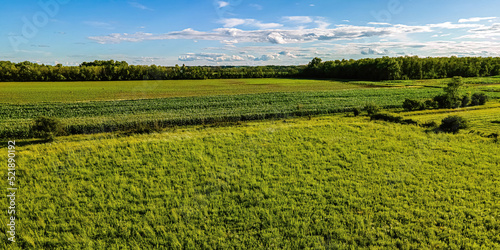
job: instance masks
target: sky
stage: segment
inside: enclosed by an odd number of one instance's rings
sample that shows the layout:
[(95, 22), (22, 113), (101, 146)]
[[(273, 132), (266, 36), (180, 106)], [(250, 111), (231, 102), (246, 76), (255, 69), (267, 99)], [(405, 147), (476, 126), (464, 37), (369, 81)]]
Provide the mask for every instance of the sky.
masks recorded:
[(496, 0), (285, 0), (181, 0), (174, 1), (160, 0), (84, 0), (21, 0), (17, 1), (3, 1), (0, 11), (0, 61), (20, 62), (25, 61), (48, 64), (78, 65), (83, 62), (111, 59), (137, 65), (235, 65), (304, 65), (316, 57), (325, 60), (372, 58), (387, 56), (416, 56), (424, 57), (455, 56), (500, 56), (500, 1)]

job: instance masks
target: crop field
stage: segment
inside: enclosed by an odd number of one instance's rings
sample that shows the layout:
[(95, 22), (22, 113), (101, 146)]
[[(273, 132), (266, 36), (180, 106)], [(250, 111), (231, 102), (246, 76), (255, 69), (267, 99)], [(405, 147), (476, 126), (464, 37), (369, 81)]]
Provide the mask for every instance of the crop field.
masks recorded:
[[(449, 79), (411, 80), (385, 81), (378, 82), (368, 81), (324, 80), (266, 78), (262, 79), (223, 79), (201, 80), (177, 80), (155, 81), (108, 81), (68, 82), (0, 82), (0, 103), (23, 104), (46, 102), (66, 102), (106, 101), (123, 100), (152, 99), (176, 97), (231, 95), (282, 92), (325, 91), (350, 90), (371, 87), (444, 87)], [(464, 78), (465, 83), (472, 86), (480, 85), (500, 87), (500, 77), (478, 77), (476, 78)]]
[[(356, 81), (305, 80), (283, 79), (235, 79), (218, 81), (213, 80), (167, 81), (146, 81), (141, 83), (150, 87), (146, 94), (134, 93), (134, 86), (138, 86), (139, 82), (123, 82), (121, 89), (117, 82), (98, 82), (104, 88), (96, 87), (97, 82), (56, 83), (0, 83), (21, 86), (16, 89), (8, 87), (6, 93), (19, 98), (7, 99), (14, 101), (0, 105), (0, 138), (16, 137), (21, 138), (30, 138), (29, 127), (32, 120), (40, 115), (50, 116), (60, 118), (69, 133), (74, 134), (121, 131), (126, 131), (133, 128), (157, 126), (162, 128), (172, 126), (202, 124), (217, 122), (230, 122), (276, 118), (286, 118), (297, 116), (327, 114), (348, 111), (354, 108), (359, 108), (371, 102), (385, 108), (399, 108), (406, 98), (419, 99), (428, 99), (440, 93), (444, 80), (367, 82)], [(476, 84), (478, 80), (465, 79), (472, 84), (465, 91), (479, 90), (492, 87), (491, 83), (498, 78), (484, 78), (480, 81), (487, 84)], [(485, 90), (491, 98), (500, 98), (500, 92)], [(79, 99), (62, 93), (73, 89)], [(173, 95), (177, 97), (161, 98), (153, 97)], [(132, 96), (143, 99), (130, 100)], [(29, 88), (29, 84), (40, 87)], [(265, 93), (254, 93), (260, 91), (269, 91)], [(72, 88), (71, 83), (78, 87)]]
[(100, 101), (121, 100), (153, 99), (174, 97), (207, 96), (229, 95), (276, 92), (317, 91), (322, 91), (363, 88), (364, 87), (339, 81), (325, 80), (289, 79), (227, 79), (205, 80), (180, 80), (150, 81), (116, 81), (62, 82), (0, 82), (0, 103), (10, 103), (19, 104), (49, 102), (66, 102)]
[[(210, 128), (199, 126), (180, 128), (176, 131), (146, 135), (120, 136), (108, 134), (62, 137), (50, 144), (34, 144), (18, 147), (18, 178), (21, 189), (18, 248), (102, 249), (125, 248), (141, 249), (154, 247), (172, 249), (288, 249), (311, 248), (317, 249), (388, 248), (420, 249), (431, 248), (500, 248), (500, 166), (499, 144), (480, 136), (425, 133), (423, 128), (382, 122), (371, 122), (365, 117), (349, 117), (335, 115), (310, 119), (304, 118), (281, 121), (247, 122), (238, 126)], [(0, 237), (6, 237), (5, 232), (0, 230)], [(7, 248), (4, 240), (0, 248)], [(0, 222), (7, 224), (3, 215)]]

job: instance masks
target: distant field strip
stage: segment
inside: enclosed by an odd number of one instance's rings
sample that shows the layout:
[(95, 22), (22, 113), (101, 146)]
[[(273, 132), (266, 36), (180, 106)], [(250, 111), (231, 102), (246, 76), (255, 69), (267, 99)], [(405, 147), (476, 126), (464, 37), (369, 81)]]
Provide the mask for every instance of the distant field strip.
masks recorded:
[(0, 103), (10, 103), (19, 104), (49, 102), (68, 102), (91, 101), (120, 100), (153, 99), (175, 97), (204, 96), (230, 95), (245, 94), (280, 92), (313, 91), (324, 91), (366, 88), (366, 86), (346, 82), (325, 80), (291, 79), (265, 79), (227, 79), (205, 80), (177, 80), (155, 81), (110, 81), (88, 82), (0, 82)]

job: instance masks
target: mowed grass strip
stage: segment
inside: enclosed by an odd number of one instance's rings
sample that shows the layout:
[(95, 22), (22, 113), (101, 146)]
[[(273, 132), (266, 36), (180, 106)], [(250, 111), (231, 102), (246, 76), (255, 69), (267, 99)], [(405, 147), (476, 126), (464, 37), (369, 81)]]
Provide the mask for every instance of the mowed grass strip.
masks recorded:
[[(107, 249), (111, 248), (222, 249), (324, 249), (387, 248), (422, 249), (432, 248), (457, 249), (481, 248), (494, 249), (500, 247), (500, 166), (499, 144), (476, 135), (425, 134), (419, 127), (379, 122), (369, 122), (367, 118), (349, 118), (335, 116), (274, 122), (253, 122), (234, 127), (214, 128), (190, 127), (167, 133), (118, 137), (110, 134), (63, 137), (50, 144), (25, 145), (18, 148), (18, 185), (24, 187), (20, 197), (18, 248), (70, 248)], [(3, 241), (0, 247), (7, 248), (7, 242)], [(5, 232), (0, 230), (0, 237), (6, 237)]]

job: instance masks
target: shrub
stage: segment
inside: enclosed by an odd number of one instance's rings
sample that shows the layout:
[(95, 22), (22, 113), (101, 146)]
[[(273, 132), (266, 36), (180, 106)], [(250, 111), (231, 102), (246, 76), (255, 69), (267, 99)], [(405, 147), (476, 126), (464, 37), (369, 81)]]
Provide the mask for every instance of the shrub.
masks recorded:
[(352, 112), (353, 112), (353, 114), (355, 117), (359, 115), (361, 112), (362, 111), (358, 108), (354, 108)]
[(403, 103), (403, 108), (408, 111), (421, 110), (425, 109), (425, 105), (421, 102), (417, 100), (409, 99), (405, 99), (405, 100)]
[(373, 120), (381, 120), (391, 122), (399, 123), (401, 122), (403, 118), (398, 116), (396, 116), (389, 114), (378, 113), (370, 116), (370, 119)]
[(442, 120), (442, 122), (439, 128), (444, 132), (455, 133), (453, 134), (458, 133), (460, 129), (464, 129), (468, 127), (467, 121), (462, 117), (458, 116), (448, 116)]
[(434, 128), (438, 127), (438, 125), (435, 121), (431, 121), (429, 122), (428, 122), (421, 124), (422, 127), (429, 128)]
[(488, 96), (486, 94), (482, 93), (474, 93), (471, 98), (471, 101), (470, 105), (473, 106), (483, 105), (486, 104), (487, 100), (488, 100)]
[(370, 116), (376, 114), (380, 111), (380, 107), (375, 104), (371, 103), (366, 105), (365, 105), (364, 109)]
[(424, 103), (426, 109), (430, 109), (437, 108), (439, 107), (437, 102), (433, 100), (426, 100)]
[(53, 140), (55, 136), (61, 135), (65, 134), (62, 123), (61, 123), (59, 119), (53, 117), (39, 116), (33, 121), (32, 128), (31, 128), (34, 136), (37, 137), (42, 138), (46, 140), (51, 141)]
[(472, 102), (471, 101), (470, 93), (468, 94), (463, 96), (461, 102), (461, 107), (465, 107), (470, 106), (468, 105)]

